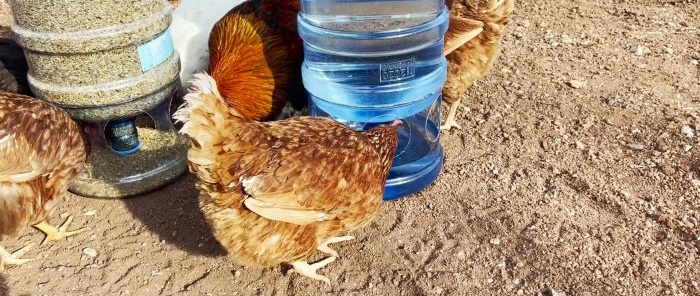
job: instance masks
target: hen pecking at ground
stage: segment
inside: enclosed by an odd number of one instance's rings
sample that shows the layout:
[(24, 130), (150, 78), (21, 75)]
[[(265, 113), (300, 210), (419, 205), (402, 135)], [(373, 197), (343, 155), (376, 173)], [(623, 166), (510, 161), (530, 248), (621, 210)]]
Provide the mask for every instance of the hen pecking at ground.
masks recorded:
[[(327, 244), (353, 239), (342, 234), (367, 225), (377, 214), (382, 201), (386, 181), (398, 142), (397, 122), (387, 125), (381, 125), (365, 132), (357, 132), (331, 119), (319, 117), (295, 117), (279, 121), (261, 122), (247, 120), (233, 107), (227, 105), (221, 96), (214, 80), (206, 74), (198, 74), (182, 108), (176, 113), (175, 118), (185, 123), (181, 131), (192, 138), (192, 147), (188, 154), (190, 171), (197, 176), (201, 208), (218, 241), (227, 249), (230, 257), (239, 264), (266, 267), (287, 263), (304, 276), (330, 283), (327, 277), (317, 274), (316, 270), (335, 260), (338, 253), (329, 248)], [(332, 255), (318, 263), (308, 264), (307, 259), (318, 250)]]
[[(66, 230), (72, 219), (72, 215), (57, 229), (48, 223), (47, 219), (54, 205), (68, 189), (69, 185), (79, 174), (86, 160), (86, 150), (77, 124), (71, 120), (65, 111), (48, 103), (24, 95), (0, 92), (0, 160), (0, 225), (0, 236), (13, 235), (30, 224), (47, 235), (42, 244), (84, 232), (86, 228), (73, 231)], [(26, 263), (28, 259), (19, 258), (32, 247), (29, 245), (11, 254), (0, 246), (0, 270), (6, 265), (16, 265)]]

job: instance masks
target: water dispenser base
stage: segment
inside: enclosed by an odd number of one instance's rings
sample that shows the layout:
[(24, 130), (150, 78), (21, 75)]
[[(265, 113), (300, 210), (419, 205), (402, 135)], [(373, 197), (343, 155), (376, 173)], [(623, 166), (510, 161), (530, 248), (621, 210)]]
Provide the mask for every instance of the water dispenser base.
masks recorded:
[[(441, 104), (441, 95), (437, 93), (428, 99), (427, 109), (422, 103), (420, 105), (423, 110), (413, 115), (403, 118), (393, 113), (394, 109), (384, 109), (384, 115), (375, 117), (380, 122), (367, 122), (351, 121), (331, 115), (318, 104), (319, 99), (310, 94), (309, 107), (309, 115), (329, 117), (355, 130), (368, 130), (380, 124), (386, 124), (396, 119), (401, 119), (403, 124), (398, 127), (399, 142), (391, 169), (385, 187), (384, 200), (390, 200), (405, 197), (420, 191), (435, 181), (440, 173), (442, 168), (444, 153), (439, 140), (440, 132), (439, 128)], [(341, 108), (332, 106), (331, 110), (337, 111)]]
[(444, 153), (441, 147), (429, 155), (425, 156), (424, 159), (430, 161), (430, 163), (426, 164), (421, 169), (410, 174), (403, 172), (400, 173), (396, 171), (404, 169), (400, 167), (394, 167), (391, 171), (386, 183), (384, 197), (385, 201), (393, 200), (409, 196), (422, 190), (434, 182), (440, 174), (443, 164), (443, 159)]

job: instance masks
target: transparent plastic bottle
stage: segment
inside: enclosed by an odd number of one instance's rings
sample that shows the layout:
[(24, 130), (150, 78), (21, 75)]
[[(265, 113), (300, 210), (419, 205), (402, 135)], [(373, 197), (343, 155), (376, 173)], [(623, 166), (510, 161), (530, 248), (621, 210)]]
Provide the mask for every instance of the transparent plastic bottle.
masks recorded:
[(449, 15), (443, 0), (379, 1), (301, 0), (301, 11), (298, 17), (299, 34), (304, 41), (305, 60), (302, 69), (303, 82), (310, 96), (310, 114), (316, 116), (327, 116), (358, 130), (363, 130), (398, 119), (405, 121), (399, 128), (400, 140), (393, 166), (387, 181), (385, 199), (392, 199), (405, 196), (419, 191), (436, 179), (442, 167), (443, 153), (439, 141), (441, 91), (446, 79), (446, 61), (442, 53)]

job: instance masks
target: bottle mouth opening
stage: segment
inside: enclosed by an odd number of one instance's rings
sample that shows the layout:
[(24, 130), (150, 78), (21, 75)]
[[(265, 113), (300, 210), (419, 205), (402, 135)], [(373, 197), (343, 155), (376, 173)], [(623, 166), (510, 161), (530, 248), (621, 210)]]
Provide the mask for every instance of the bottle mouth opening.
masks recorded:
[(401, 28), (378, 31), (353, 31), (333, 29), (319, 26), (310, 21), (303, 13), (299, 13), (297, 17), (299, 32), (304, 32), (307, 34), (317, 34), (327, 38), (351, 39), (360, 40), (392, 39), (405, 37), (426, 32), (438, 27), (444, 27), (441, 31), (440, 36), (446, 32), (447, 28), (445, 24), (449, 23), (449, 10), (445, 6), (438, 15), (431, 20), (418, 25), (405, 28)]
[(376, 32), (360, 32), (335, 30), (319, 27), (306, 20), (303, 15), (298, 14), (298, 32), (306, 47), (319, 52), (335, 55), (355, 57), (371, 57), (402, 54), (421, 50), (442, 39), (447, 31), (449, 24), (449, 11), (445, 8), (438, 16), (427, 22), (417, 26), (386, 31)]

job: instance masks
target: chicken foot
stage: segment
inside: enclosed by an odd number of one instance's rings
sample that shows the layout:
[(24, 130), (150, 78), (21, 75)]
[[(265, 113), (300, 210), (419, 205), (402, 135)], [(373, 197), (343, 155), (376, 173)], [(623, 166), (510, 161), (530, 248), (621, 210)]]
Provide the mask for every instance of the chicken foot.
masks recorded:
[(35, 259), (25, 259), (20, 257), (27, 253), (33, 246), (33, 243), (31, 243), (12, 253), (10, 253), (0, 246), (0, 271), (3, 271), (5, 265), (20, 265), (29, 262)]
[(328, 238), (321, 243), (316, 249), (320, 251), (330, 255), (334, 257), (339, 257), (339, 254), (334, 250), (329, 247), (328, 248), (328, 244), (336, 243), (355, 239), (355, 237), (353, 236), (344, 236), (340, 237), (334, 237)]
[(62, 224), (57, 228), (47, 223), (46, 220), (34, 225), (33, 226), (47, 235), (41, 244), (42, 246), (50, 241), (54, 241), (81, 233), (85, 231), (89, 230), (89, 228), (82, 228), (77, 230), (71, 231), (67, 231), (67, 226), (71, 223), (73, 219), (73, 215), (70, 215), (63, 224)]
[(452, 127), (459, 129), (461, 129), (461, 127), (457, 122), (455, 118), (461, 99), (458, 99), (450, 105), (450, 107), (448, 115), (440, 129), (443, 130), (451, 130)]
[(312, 264), (308, 264), (307, 262), (301, 261), (292, 262), (291, 264), (294, 269), (289, 271), (299, 272), (299, 274), (313, 279), (322, 281), (329, 285), (331, 284), (329, 278), (325, 276), (317, 274), (317, 270), (324, 267), (332, 262), (336, 260), (336, 257), (330, 257)]

